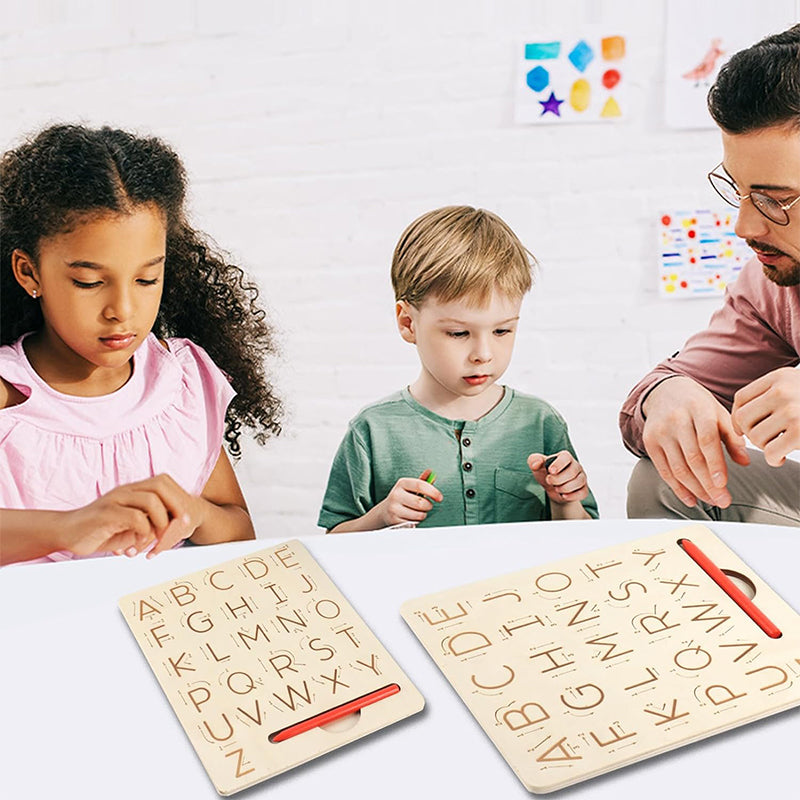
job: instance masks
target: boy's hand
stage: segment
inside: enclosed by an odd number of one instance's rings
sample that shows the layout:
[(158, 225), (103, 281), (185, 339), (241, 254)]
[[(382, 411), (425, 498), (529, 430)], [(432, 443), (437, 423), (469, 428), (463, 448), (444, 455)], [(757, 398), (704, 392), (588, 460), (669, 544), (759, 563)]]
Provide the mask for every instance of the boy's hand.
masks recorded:
[[(569, 451), (563, 450), (554, 456), (547, 456), (537, 453), (532, 454), (527, 458), (527, 463), (537, 481), (544, 489), (551, 502), (559, 504), (564, 504), (585, 499), (588, 495), (588, 484), (585, 472), (580, 464)], [(549, 466), (545, 466), (545, 461), (549, 462)]]
[(385, 527), (396, 525), (406, 522), (418, 523), (424, 520), (433, 507), (432, 501), (439, 502), (443, 499), (441, 492), (424, 479), (430, 475), (430, 471), (426, 470), (419, 478), (402, 478), (398, 480), (385, 499), (376, 506), (380, 514), (379, 518)]

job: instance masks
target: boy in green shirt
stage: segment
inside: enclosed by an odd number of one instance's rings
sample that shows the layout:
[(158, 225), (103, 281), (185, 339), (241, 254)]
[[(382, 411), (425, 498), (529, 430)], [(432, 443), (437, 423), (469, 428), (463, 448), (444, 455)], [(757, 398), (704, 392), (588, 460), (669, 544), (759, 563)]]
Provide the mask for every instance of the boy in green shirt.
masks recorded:
[[(521, 304), (532, 283), (531, 256), (505, 222), (486, 210), (454, 205), (423, 214), (405, 230), (395, 250), (391, 272), (396, 301), (396, 318), (401, 338), (417, 347), (422, 369), (414, 384), (362, 410), (351, 422), (333, 462), (318, 524), (332, 532), (371, 530), (397, 525), (441, 526), (534, 520), (597, 518), (597, 506), (571, 444), (563, 418), (547, 403), (497, 383), (510, 362)], [(435, 486), (424, 479), (431, 469), (437, 474)]]

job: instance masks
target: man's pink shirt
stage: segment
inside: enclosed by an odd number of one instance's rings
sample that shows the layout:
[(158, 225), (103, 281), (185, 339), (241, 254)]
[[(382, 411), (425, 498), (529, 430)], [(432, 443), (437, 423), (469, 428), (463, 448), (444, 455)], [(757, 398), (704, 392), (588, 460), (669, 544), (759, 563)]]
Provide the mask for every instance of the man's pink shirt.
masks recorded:
[(733, 284), (728, 287), (722, 307), (713, 314), (707, 328), (691, 337), (680, 352), (660, 363), (632, 389), (621, 410), (619, 421), (624, 443), (636, 456), (646, 456), (642, 439), (644, 423), (642, 404), (651, 390), (665, 379), (679, 375), (688, 376), (704, 386), (730, 411), (736, 391), (754, 380), (781, 367), (796, 367), (800, 362), (800, 286), (780, 287), (765, 277), (759, 260), (753, 259), (746, 264)]

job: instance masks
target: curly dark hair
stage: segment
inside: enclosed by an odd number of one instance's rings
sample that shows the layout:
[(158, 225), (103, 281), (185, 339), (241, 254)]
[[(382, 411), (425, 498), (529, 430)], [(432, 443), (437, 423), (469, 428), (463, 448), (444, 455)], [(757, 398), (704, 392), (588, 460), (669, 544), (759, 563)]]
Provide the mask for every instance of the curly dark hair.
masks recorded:
[(36, 261), (42, 238), (69, 231), (86, 216), (108, 210), (125, 214), (141, 204), (154, 204), (166, 215), (167, 239), (163, 294), (153, 331), (159, 337), (186, 337), (205, 349), (228, 378), (237, 394), (227, 410), (225, 440), (233, 458), (241, 456), (240, 434), (242, 425), (252, 430), (259, 444), (281, 431), (282, 405), (266, 379), (265, 359), (276, 352), (272, 329), (257, 302), (259, 292), (240, 267), (229, 263), (204, 234), (191, 228), (185, 217), (186, 172), (177, 154), (159, 138), (146, 138), (108, 127), (93, 129), (76, 125), (53, 125), (1, 157), (0, 164), (0, 346), (11, 343), (24, 333), (39, 329), (43, 323), (40, 307), (19, 285), (12, 272), (12, 253), (19, 248)]
[(768, 36), (750, 47), (736, 53), (722, 66), (714, 83), (708, 93), (707, 104), (712, 117), (722, 129), (732, 134), (746, 133), (763, 128), (787, 124), (796, 130), (800, 129), (800, 23), (782, 32)]

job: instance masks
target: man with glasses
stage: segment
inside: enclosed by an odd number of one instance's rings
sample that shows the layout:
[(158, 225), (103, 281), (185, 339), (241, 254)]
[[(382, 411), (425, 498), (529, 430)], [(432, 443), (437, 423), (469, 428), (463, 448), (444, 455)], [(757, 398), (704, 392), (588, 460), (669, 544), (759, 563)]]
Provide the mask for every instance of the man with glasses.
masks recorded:
[[(739, 208), (735, 234), (745, 239), (756, 255), (727, 290), (723, 306), (712, 316), (707, 329), (691, 337), (680, 352), (662, 362), (632, 390), (621, 410), (620, 424), (625, 444), (639, 459), (628, 485), (628, 516), (744, 521), (800, 526), (800, 463), (791, 459), (800, 455), (800, 279), (800, 24), (735, 54), (721, 69), (708, 97), (709, 111), (722, 131), (723, 161), (707, 177), (722, 199)], [(760, 449), (746, 448), (746, 439)]]

